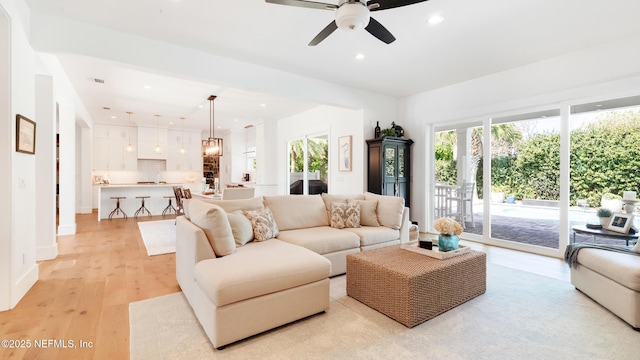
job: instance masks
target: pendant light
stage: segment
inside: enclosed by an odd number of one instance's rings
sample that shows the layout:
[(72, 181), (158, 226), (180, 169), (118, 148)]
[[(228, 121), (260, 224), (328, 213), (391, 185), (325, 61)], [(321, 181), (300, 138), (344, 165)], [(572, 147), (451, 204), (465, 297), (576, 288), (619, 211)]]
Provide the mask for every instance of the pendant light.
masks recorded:
[(130, 119), (132, 112), (126, 112), (128, 115), (128, 145), (126, 149), (128, 152), (132, 152), (134, 149), (131, 143), (131, 139), (130, 135), (131, 129), (131, 119)]
[(223, 139), (214, 137), (215, 126), (214, 125), (214, 108), (213, 104), (216, 97), (215, 95), (211, 95), (207, 98), (210, 102), (210, 136), (206, 141), (204, 147), (204, 154), (208, 156), (223, 156)]
[(155, 114), (156, 118), (157, 136), (157, 142), (155, 150), (156, 153), (160, 153), (162, 150), (159, 145), (159, 119), (160, 115), (159, 114)]
[(184, 146), (184, 131), (183, 126), (184, 128), (184, 122), (185, 118), (183, 117), (181, 117), (181, 145), (180, 154), (185, 154), (186, 152)]

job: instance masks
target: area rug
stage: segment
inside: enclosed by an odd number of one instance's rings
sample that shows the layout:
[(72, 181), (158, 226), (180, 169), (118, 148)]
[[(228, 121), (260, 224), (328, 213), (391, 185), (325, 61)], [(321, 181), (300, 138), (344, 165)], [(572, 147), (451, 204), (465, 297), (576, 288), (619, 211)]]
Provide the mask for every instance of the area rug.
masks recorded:
[(495, 265), (489, 265), (487, 293), (413, 328), (409, 329), (380, 313), (347, 296), (345, 288), (346, 276), (331, 278), (331, 306), (326, 313), (313, 316), (230, 345), (221, 350), (213, 349), (181, 292), (130, 304), (130, 329), (131, 359), (398, 359), (637, 359), (640, 334), (614, 315), (578, 291), (568, 282)]
[(149, 256), (171, 253), (175, 253), (176, 230), (175, 219), (163, 220), (138, 222), (138, 226), (142, 237), (143, 242), (147, 250)]

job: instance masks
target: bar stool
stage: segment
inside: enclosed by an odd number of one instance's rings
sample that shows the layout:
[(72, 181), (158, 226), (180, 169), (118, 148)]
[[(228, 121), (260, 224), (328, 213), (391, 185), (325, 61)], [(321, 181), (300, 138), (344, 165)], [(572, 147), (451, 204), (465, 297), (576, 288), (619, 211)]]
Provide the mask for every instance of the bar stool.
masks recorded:
[(174, 196), (164, 196), (162, 197), (168, 199), (168, 206), (163, 210), (162, 215), (164, 217), (167, 212), (171, 213), (172, 210), (175, 213), (177, 213), (177, 211), (175, 207), (173, 207), (172, 202), (172, 200)]
[(145, 199), (147, 199), (151, 197), (149, 196), (137, 196), (135, 197), (141, 199), (141, 207), (135, 212), (134, 217), (135, 219), (140, 214), (144, 215), (145, 210), (150, 218), (151, 216), (151, 215), (150, 211), (146, 208), (145, 203)]
[(126, 197), (121, 196), (117, 196), (115, 197), (110, 197), (110, 199), (115, 199), (116, 201), (116, 207), (109, 215), (108, 217), (111, 221), (114, 214), (118, 214), (122, 213), (125, 219), (127, 219), (127, 216), (125, 212), (121, 209), (120, 204), (120, 200), (122, 199), (126, 199)]

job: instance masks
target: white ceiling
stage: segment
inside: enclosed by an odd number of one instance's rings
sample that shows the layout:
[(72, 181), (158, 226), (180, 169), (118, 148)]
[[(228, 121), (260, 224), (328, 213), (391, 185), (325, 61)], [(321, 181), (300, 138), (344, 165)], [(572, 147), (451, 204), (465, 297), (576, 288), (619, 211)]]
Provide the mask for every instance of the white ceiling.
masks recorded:
[[(387, 46), (364, 31), (353, 33), (338, 30), (315, 48), (306, 44), (333, 19), (334, 12), (269, 4), (261, 0), (121, 0), (99, 1), (73, 0), (25, 0), (31, 9), (139, 36), (188, 47), (226, 57), (398, 98), (484, 76), (622, 38), (639, 32), (640, 1), (630, 0), (481, 0), (432, 0), (400, 8), (372, 12), (372, 16), (392, 32), (398, 40)], [(215, 90), (220, 97), (216, 102), (216, 125), (232, 128), (272, 118), (277, 119), (319, 105), (187, 80), (165, 77), (153, 72), (75, 55), (61, 55), (60, 60), (94, 120), (106, 118), (102, 106), (108, 106), (122, 118), (127, 110), (144, 118), (135, 121), (155, 121), (150, 114), (157, 113), (170, 118), (186, 117), (185, 127), (191, 118), (208, 128), (208, 94)], [(435, 14), (443, 16), (445, 21), (435, 27), (427, 24), (426, 19)], [(86, 80), (101, 77), (109, 78), (103, 86)], [(355, 53), (364, 53), (365, 60), (354, 60)], [(198, 105), (206, 105), (201, 111), (194, 110)], [(337, 0), (326, 2), (336, 4)]]

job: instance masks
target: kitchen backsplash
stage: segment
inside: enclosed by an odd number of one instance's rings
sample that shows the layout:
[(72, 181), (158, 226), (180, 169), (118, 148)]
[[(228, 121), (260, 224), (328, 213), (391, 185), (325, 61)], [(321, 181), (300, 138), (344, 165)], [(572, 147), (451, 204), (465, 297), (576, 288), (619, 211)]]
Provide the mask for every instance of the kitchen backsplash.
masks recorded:
[(156, 181), (156, 175), (160, 173), (161, 181), (167, 181), (162, 178), (162, 173), (166, 171), (166, 160), (143, 160), (139, 159), (137, 162), (137, 171), (139, 179), (136, 181), (144, 181), (148, 182), (152, 181)]
[(180, 183), (184, 184), (191, 183), (201, 184), (202, 172), (194, 171), (166, 171), (166, 161), (162, 160), (138, 160), (137, 167), (137, 171), (96, 171), (93, 173), (94, 177), (107, 178), (111, 184), (128, 184), (140, 182), (155, 182), (157, 173), (160, 175), (159, 181), (170, 183)]

